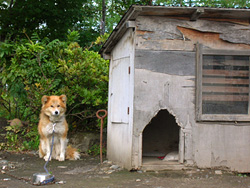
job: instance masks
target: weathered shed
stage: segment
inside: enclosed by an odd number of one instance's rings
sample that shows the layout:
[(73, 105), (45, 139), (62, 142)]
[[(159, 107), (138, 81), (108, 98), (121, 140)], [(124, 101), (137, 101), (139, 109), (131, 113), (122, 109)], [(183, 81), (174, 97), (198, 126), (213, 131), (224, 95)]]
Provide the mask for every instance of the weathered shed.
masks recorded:
[[(249, 67), (250, 61), (250, 9), (236, 9), (189, 7), (137, 6), (132, 6), (120, 21), (100, 51), (104, 58), (110, 58), (110, 71), (108, 117), (107, 154), (108, 159), (117, 163), (128, 169), (155, 169), (182, 168), (186, 165), (195, 165), (199, 167), (226, 167), (234, 171), (243, 172), (250, 172), (250, 136), (249, 77), (250, 71)], [(159, 158), (175, 151), (179, 152), (177, 157), (171, 161), (164, 161)]]

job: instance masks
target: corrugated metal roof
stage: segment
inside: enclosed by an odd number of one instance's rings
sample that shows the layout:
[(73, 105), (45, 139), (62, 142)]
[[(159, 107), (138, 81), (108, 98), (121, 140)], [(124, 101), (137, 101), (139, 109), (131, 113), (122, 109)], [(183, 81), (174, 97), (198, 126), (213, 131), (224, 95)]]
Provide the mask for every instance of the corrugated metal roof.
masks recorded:
[(246, 20), (250, 21), (250, 9), (244, 9), (224, 8), (220, 8), (198, 7), (177, 7), (155, 6), (150, 6), (132, 5), (124, 15), (118, 24), (102, 47), (99, 52), (102, 55), (106, 55), (110, 54), (112, 50), (123, 35), (127, 31), (126, 25), (127, 21), (133, 21), (139, 16), (159, 16), (180, 17), (185, 17), (189, 19), (194, 21), (197, 19), (227, 19)]

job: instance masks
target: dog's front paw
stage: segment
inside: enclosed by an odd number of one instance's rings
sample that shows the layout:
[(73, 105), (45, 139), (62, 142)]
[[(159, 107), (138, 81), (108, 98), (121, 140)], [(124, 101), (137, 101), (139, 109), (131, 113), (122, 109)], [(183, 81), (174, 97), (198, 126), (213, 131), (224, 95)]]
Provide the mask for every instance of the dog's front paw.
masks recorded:
[(57, 157), (57, 160), (60, 161), (65, 161), (65, 155), (61, 155)]
[[(46, 155), (45, 157), (44, 155), (44, 160), (47, 161), (48, 161), (48, 160), (50, 156), (51, 155)], [(50, 160), (51, 162), (51, 157)]]

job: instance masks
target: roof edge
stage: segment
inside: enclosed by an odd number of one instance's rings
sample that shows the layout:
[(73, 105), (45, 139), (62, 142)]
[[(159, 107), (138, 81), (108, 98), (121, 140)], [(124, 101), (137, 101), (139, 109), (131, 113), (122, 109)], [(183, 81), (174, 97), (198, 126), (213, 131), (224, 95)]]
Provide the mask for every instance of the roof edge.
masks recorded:
[[(166, 13), (167, 13), (171, 11), (176, 11), (180, 13), (183, 13), (181, 17), (189, 17), (191, 22), (192, 21), (196, 21), (201, 15), (205, 15), (207, 19), (208, 18), (217, 18), (213, 15), (217, 15), (215, 14), (220, 13), (224, 16), (223, 18), (231, 19), (227, 16), (230, 15), (232, 20), (233, 18), (237, 19), (237, 16), (240, 12), (242, 16), (243, 15), (244, 15), (244, 19), (248, 19), (250, 22), (250, 9), (246, 9), (224, 8), (220, 8), (198, 7), (178, 7), (156, 6), (134, 5), (133, 4), (123, 16), (109, 37), (103, 45), (99, 52), (102, 56), (103, 57), (110, 57), (110, 54), (112, 50), (127, 30), (129, 28), (126, 23), (129, 21), (135, 21), (138, 16), (141, 15), (150, 15), (149, 13), (155, 12), (158, 15), (166, 16), (165, 12)], [(231, 14), (234, 13), (236, 14)]]

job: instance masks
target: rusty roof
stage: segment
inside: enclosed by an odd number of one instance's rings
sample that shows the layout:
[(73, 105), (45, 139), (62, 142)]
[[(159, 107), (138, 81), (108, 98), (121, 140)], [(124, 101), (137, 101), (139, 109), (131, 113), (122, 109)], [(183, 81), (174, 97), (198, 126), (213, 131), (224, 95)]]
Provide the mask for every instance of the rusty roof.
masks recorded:
[(150, 6), (132, 5), (128, 10), (123, 16), (118, 24), (102, 47), (99, 52), (102, 56), (109, 55), (115, 46), (127, 30), (127, 25), (126, 25), (128, 21), (134, 21), (139, 16), (158, 16), (181, 17), (185, 17), (192, 21), (199, 19), (230, 19), (245, 20), (250, 21), (250, 9), (246, 9), (224, 8), (220, 8), (198, 7), (178, 7), (156, 6)]

